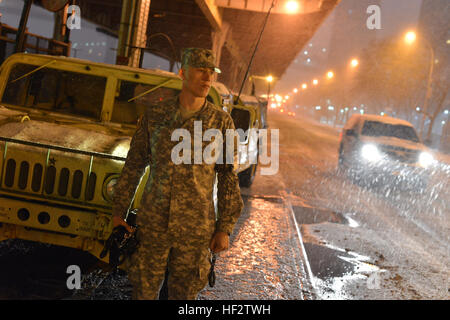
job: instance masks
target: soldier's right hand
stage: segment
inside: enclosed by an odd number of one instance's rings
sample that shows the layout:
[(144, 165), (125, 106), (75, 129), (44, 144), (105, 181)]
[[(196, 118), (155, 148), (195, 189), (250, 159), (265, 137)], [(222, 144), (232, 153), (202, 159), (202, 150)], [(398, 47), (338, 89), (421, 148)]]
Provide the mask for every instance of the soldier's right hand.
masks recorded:
[(128, 232), (131, 233), (134, 231), (132, 227), (127, 224), (125, 220), (118, 216), (113, 216), (112, 222), (113, 224), (113, 229), (119, 226), (121, 226), (125, 227)]

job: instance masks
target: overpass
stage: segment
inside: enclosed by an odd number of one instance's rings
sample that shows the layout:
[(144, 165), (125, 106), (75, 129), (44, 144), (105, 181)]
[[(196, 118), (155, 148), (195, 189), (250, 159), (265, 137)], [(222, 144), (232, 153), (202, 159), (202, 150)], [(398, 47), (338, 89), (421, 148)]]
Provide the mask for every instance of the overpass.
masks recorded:
[[(50, 2), (69, 2), (65, 5), (76, 4), (81, 8), (82, 19), (86, 19), (97, 24), (101, 30), (119, 38), (117, 57), (117, 63), (138, 67), (143, 55), (143, 49), (170, 61), (171, 68), (180, 61), (182, 49), (189, 47), (203, 47), (212, 49), (215, 53), (222, 72), (218, 79), (234, 91), (238, 91), (241, 84), (268, 11), (272, 4), (272, 0), (68, 0), (53, 1), (47, 0), (34, 0), (35, 3), (46, 6)], [(261, 78), (270, 74), (276, 79), (280, 78), (305, 44), (314, 34), (324, 20), (341, 0), (294, 0), (297, 6), (294, 13), (288, 13), (286, 8), (287, 0), (277, 0), (274, 4), (249, 74), (255, 82), (257, 93), (261, 94), (266, 92), (267, 84)], [(55, 24), (54, 38), (62, 40), (61, 31), (61, 24)], [(250, 81), (247, 81), (244, 92), (249, 93), (251, 89)], [(57, 12), (64, 22), (64, 9)]]

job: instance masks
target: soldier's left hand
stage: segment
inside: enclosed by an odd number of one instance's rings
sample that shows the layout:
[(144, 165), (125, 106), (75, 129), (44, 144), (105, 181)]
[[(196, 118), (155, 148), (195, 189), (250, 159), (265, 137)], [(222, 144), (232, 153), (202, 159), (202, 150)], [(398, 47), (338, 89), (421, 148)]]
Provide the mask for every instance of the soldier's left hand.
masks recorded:
[(219, 231), (215, 233), (214, 234), (210, 242), (210, 248), (213, 253), (218, 253), (222, 251), (227, 250), (229, 246), (229, 238), (228, 234), (220, 231)]

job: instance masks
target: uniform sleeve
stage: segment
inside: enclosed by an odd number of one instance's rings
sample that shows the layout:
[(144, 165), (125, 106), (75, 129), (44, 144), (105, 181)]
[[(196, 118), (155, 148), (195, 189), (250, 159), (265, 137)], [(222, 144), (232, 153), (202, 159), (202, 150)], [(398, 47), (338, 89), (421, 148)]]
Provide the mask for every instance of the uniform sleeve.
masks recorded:
[(132, 138), (126, 160), (119, 179), (114, 188), (113, 205), (113, 216), (125, 217), (139, 182), (146, 166), (148, 165), (150, 156), (148, 129), (148, 118), (146, 112), (143, 117), (139, 120), (136, 131)]
[[(226, 139), (224, 139), (223, 151), (223, 163), (214, 165), (217, 172), (218, 178), (218, 192), (217, 196), (218, 200), (218, 219), (216, 222), (216, 231), (221, 231), (226, 233), (229, 235), (231, 234), (235, 224), (240, 215), (244, 205), (241, 196), (238, 177), (236, 171), (238, 164), (238, 139), (234, 136), (233, 163), (227, 164), (225, 155), (226, 153)], [(235, 129), (231, 116), (228, 115), (224, 131), (224, 137), (226, 137), (226, 129)]]

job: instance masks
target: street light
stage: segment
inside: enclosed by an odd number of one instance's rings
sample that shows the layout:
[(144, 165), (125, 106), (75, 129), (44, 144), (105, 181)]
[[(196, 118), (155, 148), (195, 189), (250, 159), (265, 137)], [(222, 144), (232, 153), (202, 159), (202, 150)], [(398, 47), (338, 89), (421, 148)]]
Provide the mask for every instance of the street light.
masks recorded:
[(414, 31), (410, 31), (405, 34), (405, 38), (404, 38), (406, 43), (410, 45), (411, 44), (415, 42), (416, 38), (417, 37), (415, 32)]
[(305, 83), (302, 84), (302, 88), (303, 90), (307, 89), (307, 84)]
[[(428, 102), (431, 97), (432, 87), (431, 85), (432, 81), (432, 77), (435, 59), (435, 54), (433, 48), (429, 42), (423, 36), (421, 38), (430, 51), (430, 64), (428, 78), (427, 83), (427, 87), (425, 99), (423, 106), (422, 117), (419, 130), (421, 132), (422, 140), (424, 137), (424, 132), (423, 132), (428, 103)], [(405, 34), (404, 40), (408, 45), (412, 45), (416, 40), (417, 36), (414, 31), (410, 31)]]
[(330, 71), (327, 73), (327, 77), (330, 79), (332, 79), (334, 76), (334, 72), (332, 71)]
[(313, 85), (317, 85), (318, 84), (318, 80), (316, 79), (313, 80)]
[(352, 59), (350, 63), (351, 65), (351, 67), (356, 68), (359, 64), (359, 63), (358, 59), (354, 58), (355, 59)]
[(285, 8), (288, 14), (293, 14), (297, 13), (299, 9), (299, 5), (297, 1), (287, 1), (285, 4)]

